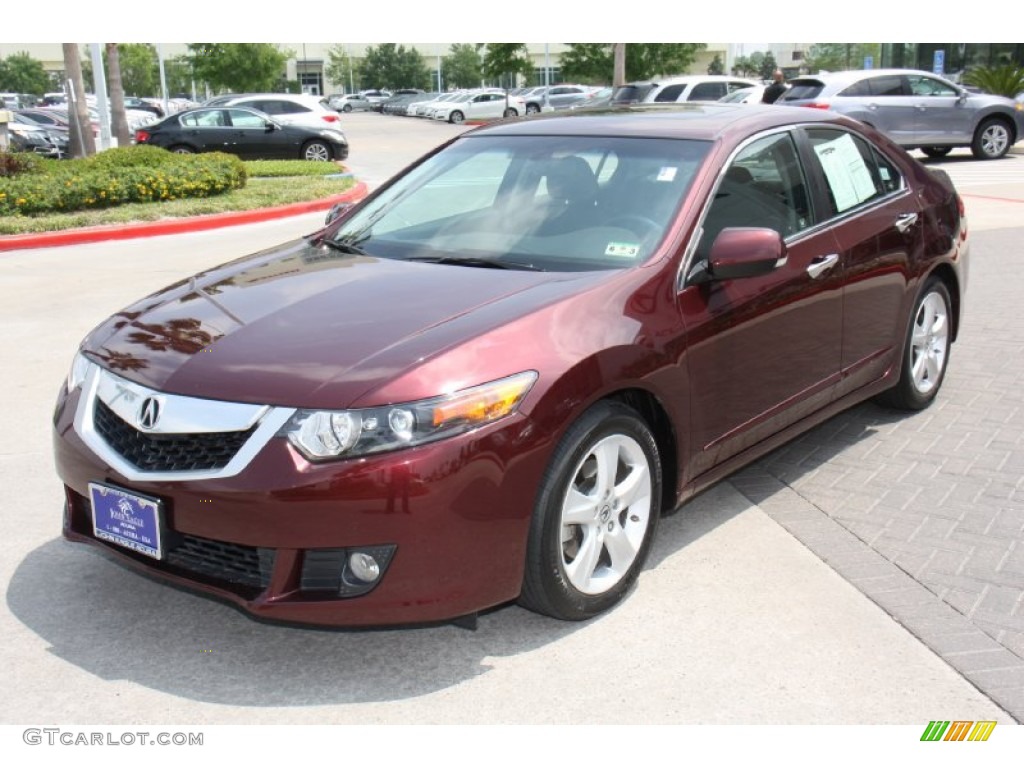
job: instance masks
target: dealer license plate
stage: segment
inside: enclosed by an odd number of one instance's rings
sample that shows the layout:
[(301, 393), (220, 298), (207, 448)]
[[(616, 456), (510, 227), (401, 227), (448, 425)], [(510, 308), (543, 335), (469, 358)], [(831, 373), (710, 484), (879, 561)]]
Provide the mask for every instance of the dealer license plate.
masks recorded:
[(160, 500), (137, 494), (118, 488), (97, 483), (89, 483), (89, 489), (91, 498), (94, 534), (98, 538), (132, 550), (156, 559), (162, 559), (161, 534), (162, 510)]

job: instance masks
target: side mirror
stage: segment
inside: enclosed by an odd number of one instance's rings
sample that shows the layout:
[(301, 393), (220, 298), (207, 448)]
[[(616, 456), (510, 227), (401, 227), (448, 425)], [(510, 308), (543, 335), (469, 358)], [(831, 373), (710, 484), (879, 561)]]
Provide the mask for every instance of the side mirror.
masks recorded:
[(348, 202), (340, 202), (331, 207), (325, 218), (325, 225), (330, 224), (340, 217), (351, 208), (353, 207), (354, 203)]
[(265, 121), (265, 132), (270, 133), (276, 130), (278, 126), (273, 122), (268, 120), (269, 121)]
[(958, 104), (962, 105), (966, 103), (970, 94), (965, 90), (960, 92), (957, 101)]
[(708, 270), (712, 280), (723, 280), (753, 277), (770, 273), (783, 263), (786, 256), (786, 248), (780, 233), (772, 229), (735, 227), (724, 229), (714, 240), (710, 253)]

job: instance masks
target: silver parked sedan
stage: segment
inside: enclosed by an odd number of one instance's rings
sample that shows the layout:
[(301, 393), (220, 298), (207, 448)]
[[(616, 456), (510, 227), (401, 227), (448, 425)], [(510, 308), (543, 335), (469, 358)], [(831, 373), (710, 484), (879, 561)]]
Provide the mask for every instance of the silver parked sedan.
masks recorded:
[(970, 147), (974, 155), (981, 159), (995, 159), (1004, 156), (1013, 144), (1024, 136), (1024, 105), (1000, 96), (972, 93), (940, 77), (924, 71), (891, 69), (846, 71), (794, 78), (777, 104), (829, 109), (860, 120), (884, 132), (906, 149), (919, 148), (931, 157), (942, 157), (956, 147)]

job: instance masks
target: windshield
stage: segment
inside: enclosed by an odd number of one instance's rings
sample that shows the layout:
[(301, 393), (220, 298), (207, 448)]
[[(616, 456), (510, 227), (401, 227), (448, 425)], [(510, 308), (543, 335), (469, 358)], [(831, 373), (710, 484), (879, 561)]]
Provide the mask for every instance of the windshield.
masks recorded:
[(389, 258), (555, 271), (613, 270), (637, 265), (649, 257), (661, 241), (707, 151), (707, 142), (663, 138), (496, 136), (467, 136), (413, 169), (349, 219), (333, 235), (333, 244), (367, 255)]

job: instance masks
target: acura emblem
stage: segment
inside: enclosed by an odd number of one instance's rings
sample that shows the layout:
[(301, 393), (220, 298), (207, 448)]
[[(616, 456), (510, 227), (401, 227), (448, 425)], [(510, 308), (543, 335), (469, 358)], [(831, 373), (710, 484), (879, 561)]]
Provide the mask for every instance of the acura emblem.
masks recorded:
[(155, 428), (160, 417), (160, 403), (155, 397), (147, 397), (143, 402), (139, 410), (137, 420), (139, 426), (144, 429), (151, 430)]

